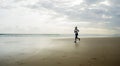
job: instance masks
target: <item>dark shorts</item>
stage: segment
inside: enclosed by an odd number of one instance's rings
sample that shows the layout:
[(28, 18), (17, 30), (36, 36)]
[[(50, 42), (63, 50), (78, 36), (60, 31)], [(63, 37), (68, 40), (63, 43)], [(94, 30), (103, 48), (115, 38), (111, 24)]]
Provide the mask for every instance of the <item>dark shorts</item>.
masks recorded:
[(75, 38), (78, 38), (78, 34), (75, 34)]

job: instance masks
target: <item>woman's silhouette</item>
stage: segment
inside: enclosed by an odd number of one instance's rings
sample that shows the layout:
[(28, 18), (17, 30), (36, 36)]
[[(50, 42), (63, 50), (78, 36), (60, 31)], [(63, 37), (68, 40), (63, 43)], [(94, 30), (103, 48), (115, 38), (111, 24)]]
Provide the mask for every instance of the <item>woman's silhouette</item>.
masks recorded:
[(80, 38), (78, 38), (78, 35), (79, 29), (78, 31), (77, 25), (74, 30), (75, 36), (75, 41), (74, 41), (76, 44), (77, 40), (78, 39), (79, 39), (80, 42)]

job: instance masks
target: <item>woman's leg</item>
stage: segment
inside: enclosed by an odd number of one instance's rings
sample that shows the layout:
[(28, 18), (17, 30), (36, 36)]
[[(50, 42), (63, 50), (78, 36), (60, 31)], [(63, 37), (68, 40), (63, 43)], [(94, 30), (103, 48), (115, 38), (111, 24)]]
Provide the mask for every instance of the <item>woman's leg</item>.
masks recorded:
[(80, 39), (77, 34), (77, 38), (80, 42)]
[(79, 40), (80, 42), (80, 38), (78, 38)]
[(77, 38), (77, 34), (75, 34), (75, 41), (74, 42), (76, 43), (78, 36)]
[(75, 43), (76, 43), (78, 36), (78, 34), (75, 34)]

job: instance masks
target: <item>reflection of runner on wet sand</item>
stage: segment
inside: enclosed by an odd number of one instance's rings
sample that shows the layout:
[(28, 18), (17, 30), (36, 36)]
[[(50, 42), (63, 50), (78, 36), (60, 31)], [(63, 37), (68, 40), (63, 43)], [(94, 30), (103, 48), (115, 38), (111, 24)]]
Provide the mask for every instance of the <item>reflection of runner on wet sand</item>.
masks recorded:
[(75, 43), (75, 47), (78, 48), (79, 46), (79, 44), (77, 43)]
[(74, 30), (75, 36), (75, 41), (74, 41), (76, 44), (77, 40), (78, 38), (80, 42), (80, 38), (78, 37), (78, 33), (79, 31), (77, 27), (77, 25)]

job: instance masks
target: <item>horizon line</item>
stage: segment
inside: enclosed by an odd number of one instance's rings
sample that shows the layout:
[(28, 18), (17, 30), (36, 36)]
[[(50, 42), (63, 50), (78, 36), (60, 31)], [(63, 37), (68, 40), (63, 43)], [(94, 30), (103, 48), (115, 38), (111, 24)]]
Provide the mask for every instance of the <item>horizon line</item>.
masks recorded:
[[(39, 34), (38, 33), (0, 33), (0, 35), (47, 35), (48, 34), (48, 35), (55, 35), (56, 34), (56, 35), (63, 35), (63, 34), (58, 34), (58, 33), (39, 33)], [(79, 34), (79, 35), (120, 35), (120, 34)], [(64, 35), (72, 35), (72, 34), (64, 34)], [(73, 34), (75, 34), (73, 33)]]

